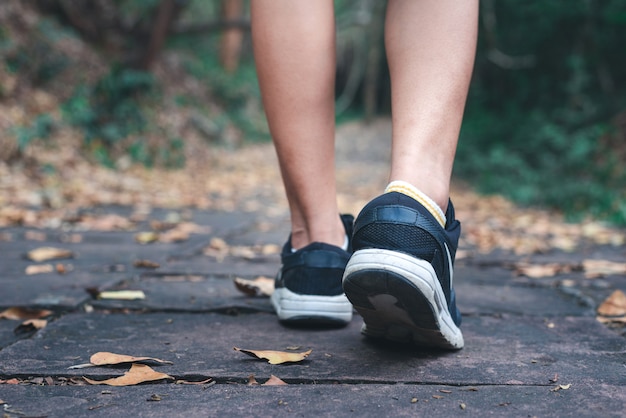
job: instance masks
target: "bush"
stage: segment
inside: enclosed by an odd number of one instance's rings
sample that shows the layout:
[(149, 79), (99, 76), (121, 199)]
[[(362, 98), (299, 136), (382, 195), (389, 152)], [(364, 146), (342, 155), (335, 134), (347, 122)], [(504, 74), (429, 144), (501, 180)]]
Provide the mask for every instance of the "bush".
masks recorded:
[[(622, 35), (626, 29), (626, 0), (606, 0), (598, 2), (570, 1), (567, 8), (551, 3), (526, 2), (522, 0), (483, 1), (481, 33), (475, 71), (459, 146), (455, 173), (484, 192), (504, 194), (523, 204), (544, 205), (562, 210), (573, 219), (589, 215), (626, 225), (626, 176), (621, 168), (626, 162), (621, 141), (611, 139), (624, 135), (611, 120), (626, 108), (626, 80), (620, 75), (626, 73), (626, 55), (614, 53), (622, 48)], [(506, 55), (508, 62), (494, 59), (494, 50)], [(484, 22), (487, 16), (497, 17), (498, 26)]]

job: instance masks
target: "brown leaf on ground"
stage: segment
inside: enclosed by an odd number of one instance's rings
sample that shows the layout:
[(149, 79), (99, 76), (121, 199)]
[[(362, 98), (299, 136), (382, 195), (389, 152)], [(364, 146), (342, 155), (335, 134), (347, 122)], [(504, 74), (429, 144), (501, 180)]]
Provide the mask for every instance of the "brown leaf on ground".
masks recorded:
[(44, 319), (30, 319), (21, 323), (14, 331), (16, 334), (30, 332), (45, 328), (47, 325), (48, 321)]
[(176, 384), (193, 385), (203, 385), (208, 384), (215, 383), (212, 378), (207, 378), (207, 379), (200, 381), (176, 380), (175, 382)]
[(247, 385), (256, 386), (254, 385), (259, 385), (258, 381), (256, 380), (254, 375), (251, 375), (248, 377), (248, 381)]
[(78, 224), (83, 229), (99, 231), (105, 231), (128, 230), (133, 228), (134, 226), (133, 222), (129, 219), (116, 214), (107, 214), (105, 215), (96, 217), (92, 216), (86, 216), (82, 218)]
[(71, 258), (75, 255), (71, 251), (59, 248), (53, 247), (42, 247), (32, 250), (27, 253), (27, 257), (32, 261), (39, 262), (46, 261), (54, 259), (60, 259)]
[(163, 364), (174, 364), (169, 361), (151, 357), (139, 357), (108, 352), (97, 352), (90, 357), (90, 363), (98, 366), (107, 365), (115, 365), (127, 363), (148, 362), (153, 362)]
[(32, 309), (17, 307), (12, 307), (7, 309), (0, 313), (0, 319), (18, 320), (39, 319), (44, 318), (53, 314), (53, 312), (49, 310), (41, 309)]
[(55, 266), (55, 269), (58, 274), (64, 274), (68, 272), (73, 270), (73, 266), (74, 265), (70, 264), (65, 265), (61, 263), (57, 263)]
[(26, 275), (34, 275), (39, 274), (50, 273), (54, 272), (54, 266), (51, 264), (42, 264), (40, 265), (30, 265), (26, 267), (25, 272)]
[(0, 384), (6, 384), (17, 385), (21, 383), (21, 382), (19, 379), (15, 378), (10, 378), (12, 379), (4, 380), (0, 380)]
[(281, 379), (274, 375), (271, 375), (269, 379), (264, 383), (262, 384), (265, 386), (272, 386), (289, 385)]
[(622, 316), (626, 315), (626, 294), (622, 291), (618, 289), (613, 292), (608, 298), (604, 300), (602, 304), (598, 307), (597, 312), (600, 315), (608, 317), (617, 316)]
[(621, 274), (626, 274), (626, 263), (621, 263), (604, 260), (587, 259), (582, 263), (586, 278), (596, 278), (608, 275)]
[(274, 291), (274, 279), (269, 278), (262, 276), (260, 276), (252, 280), (243, 279), (238, 277), (234, 278), (234, 283), (236, 288), (243, 293), (249, 296), (263, 296), (270, 297)]
[(255, 259), (259, 257), (277, 254), (280, 252), (280, 247), (274, 244), (270, 244), (246, 246), (230, 246), (222, 239), (218, 237), (214, 237), (203, 251), (204, 255), (214, 257), (219, 262), (223, 261), (226, 256), (230, 256), (242, 258), (249, 260)]
[(138, 268), (155, 269), (159, 268), (160, 264), (156, 262), (148, 260), (142, 259), (141, 260), (137, 260), (133, 262), (134, 267)]
[(83, 377), (84, 380), (93, 385), (127, 386), (136, 385), (145, 382), (161, 380), (165, 379), (174, 380), (174, 378), (164, 373), (157, 372), (147, 365), (141, 364), (132, 364), (131, 369), (122, 376), (114, 378), (98, 381)]
[(120, 290), (116, 291), (102, 291), (97, 294), (97, 298), (100, 299), (127, 300), (140, 300), (145, 299), (145, 293), (141, 290)]
[(601, 322), (601, 323), (610, 325), (613, 324), (617, 324), (626, 325), (626, 315), (622, 316), (616, 317), (610, 317), (598, 316), (596, 317), (597, 321)]
[(190, 222), (182, 222), (177, 224), (172, 228), (160, 234), (159, 238), (159, 242), (168, 243), (185, 241), (189, 239), (191, 234), (207, 234), (211, 232), (211, 228), (207, 226), (203, 226)]
[(557, 274), (568, 273), (576, 269), (576, 266), (565, 264), (556, 263), (542, 264), (537, 264), (519, 263), (515, 265), (515, 272), (517, 275), (526, 276), (532, 278), (543, 278), (556, 276)]
[(168, 230), (159, 234), (158, 241), (162, 243), (173, 243), (187, 241), (190, 237), (190, 233), (185, 230), (177, 228), (172, 229)]
[(302, 361), (308, 357), (308, 356), (313, 350), (309, 350), (305, 352), (297, 353), (269, 350), (252, 350), (242, 349), (235, 347), (234, 348), (235, 351), (239, 351), (252, 357), (259, 359), (263, 359), (267, 360), (271, 364), (280, 364), (292, 362), (298, 362)]

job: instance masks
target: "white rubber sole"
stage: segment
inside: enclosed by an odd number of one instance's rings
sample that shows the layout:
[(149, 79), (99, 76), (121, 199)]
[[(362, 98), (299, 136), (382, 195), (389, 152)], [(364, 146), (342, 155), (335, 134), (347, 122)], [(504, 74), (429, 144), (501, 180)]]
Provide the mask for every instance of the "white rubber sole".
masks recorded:
[(353, 309), (352, 305), (348, 300), (345, 295), (329, 296), (305, 295), (295, 293), (285, 288), (278, 288), (273, 293), (271, 297), (272, 304), (280, 321), (299, 323), (322, 324), (326, 323), (330, 324), (343, 325), (347, 324), (351, 321), (353, 313)]
[(347, 265), (343, 279), (343, 285), (347, 296), (364, 320), (363, 333), (368, 336), (402, 342), (412, 342), (418, 345), (436, 347), (447, 349), (461, 349), (464, 345), (463, 335), (449, 313), (444, 292), (430, 263), (403, 253), (380, 249), (364, 249), (354, 253)]

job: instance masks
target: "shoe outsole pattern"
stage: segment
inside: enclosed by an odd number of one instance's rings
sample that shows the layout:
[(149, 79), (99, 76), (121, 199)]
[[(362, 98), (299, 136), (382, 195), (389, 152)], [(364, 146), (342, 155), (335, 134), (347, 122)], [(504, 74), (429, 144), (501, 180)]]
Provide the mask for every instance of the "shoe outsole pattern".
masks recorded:
[(274, 308), (280, 321), (287, 324), (298, 325), (322, 325), (337, 326), (346, 325), (352, 320), (353, 308), (345, 295), (329, 296), (305, 295), (295, 293), (285, 288), (280, 288), (275, 290), (271, 297), (271, 301)]
[(461, 349), (464, 345), (463, 335), (454, 322), (449, 312), (444, 292), (430, 263), (407, 254), (389, 250), (377, 249), (363, 249), (355, 252), (347, 265), (343, 279), (343, 286), (347, 297), (365, 321), (361, 332), (367, 336), (399, 342), (411, 342), (419, 346), (434, 347), (453, 350)]

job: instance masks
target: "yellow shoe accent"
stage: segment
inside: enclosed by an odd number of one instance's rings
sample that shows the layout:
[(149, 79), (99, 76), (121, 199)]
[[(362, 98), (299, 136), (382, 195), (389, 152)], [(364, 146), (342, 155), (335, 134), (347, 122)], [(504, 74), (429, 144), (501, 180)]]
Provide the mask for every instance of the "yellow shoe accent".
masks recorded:
[(393, 181), (385, 188), (385, 193), (392, 192), (396, 192), (404, 194), (414, 199), (424, 206), (437, 220), (441, 226), (445, 228), (446, 218), (441, 208), (430, 198), (410, 183), (403, 181)]

